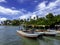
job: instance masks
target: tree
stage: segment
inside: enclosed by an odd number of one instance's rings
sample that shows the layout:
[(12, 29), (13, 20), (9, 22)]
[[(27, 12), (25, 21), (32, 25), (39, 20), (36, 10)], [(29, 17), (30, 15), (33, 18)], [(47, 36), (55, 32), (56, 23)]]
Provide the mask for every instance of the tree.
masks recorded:
[(57, 15), (53, 18), (55, 18), (55, 24), (59, 24), (60, 22), (60, 15)]
[(20, 21), (18, 20), (13, 20), (12, 23), (12, 25), (17, 25), (15, 26), (20, 25)]
[(48, 13), (50, 14), (46, 15), (47, 20), (48, 19), (52, 19), (54, 17), (52, 13)]
[(52, 13), (48, 13), (50, 14), (46, 15), (46, 19), (48, 22), (47, 21), (48, 25), (52, 25), (56, 22), (55, 21), (54, 17)]
[(44, 17), (42, 18), (37, 19), (37, 25), (46, 25), (46, 19)]
[(11, 25), (12, 20), (11, 22), (11, 20), (6, 20), (5, 22), (4, 20), (4, 25)]
[(38, 16), (36, 16), (36, 17), (38, 21)]

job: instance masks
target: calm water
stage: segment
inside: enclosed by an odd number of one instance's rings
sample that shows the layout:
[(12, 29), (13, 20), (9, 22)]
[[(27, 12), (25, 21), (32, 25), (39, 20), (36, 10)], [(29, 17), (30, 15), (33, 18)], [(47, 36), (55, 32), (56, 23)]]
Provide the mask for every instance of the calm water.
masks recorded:
[(17, 30), (19, 30), (19, 26), (0, 26), (0, 45), (60, 45), (60, 40), (56, 38), (47, 37), (43, 37), (43, 39), (37, 39), (35, 40), (22, 37), (17, 35), (16, 29)]

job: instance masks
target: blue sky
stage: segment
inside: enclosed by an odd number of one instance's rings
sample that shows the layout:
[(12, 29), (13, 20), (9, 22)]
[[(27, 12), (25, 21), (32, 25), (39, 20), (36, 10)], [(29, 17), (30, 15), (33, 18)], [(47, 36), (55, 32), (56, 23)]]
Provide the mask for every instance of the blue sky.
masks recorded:
[(30, 17), (28, 16), (32, 16), (33, 17), (37, 15), (40, 17), (43, 17), (47, 15), (45, 14), (51, 13), (56, 14), (54, 15), (59, 14), (60, 14), (60, 0), (0, 0), (0, 21), (6, 20), (9, 19), (16, 19), (20, 18), (21, 19), (25, 19), (26, 17), (26, 19)]

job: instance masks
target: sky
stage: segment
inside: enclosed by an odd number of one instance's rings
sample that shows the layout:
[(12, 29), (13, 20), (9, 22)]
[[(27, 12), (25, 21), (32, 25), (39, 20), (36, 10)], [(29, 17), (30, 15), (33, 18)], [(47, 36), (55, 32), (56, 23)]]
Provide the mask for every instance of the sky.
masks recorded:
[(45, 14), (51, 13), (56, 14), (54, 15), (60, 14), (60, 0), (0, 0), (0, 21), (3, 21), (9, 19), (11, 20), (16, 19), (20, 19), (18, 18), (22, 19), (26, 19), (30, 17), (31, 15), (33, 19), (34, 15), (35, 16), (43, 17), (47, 15)]

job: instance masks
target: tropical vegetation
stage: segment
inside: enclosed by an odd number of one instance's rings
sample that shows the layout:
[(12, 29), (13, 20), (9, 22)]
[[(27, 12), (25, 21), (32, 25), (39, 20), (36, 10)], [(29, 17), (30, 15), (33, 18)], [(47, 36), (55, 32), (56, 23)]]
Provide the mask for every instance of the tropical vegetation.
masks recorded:
[(36, 18), (37, 18), (36, 20), (34, 16), (34, 19), (31, 19), (31, 17), (26, 20), (27, 19), (21, 20), (23, 19), (18, 20), (20, 19), (8, 20), (4, 21), (3, 24), (4, 25), (19, 25), (23, 24), (28, 25), (48, 25), (53, 26), (60, 23), (60, 15), (54, 15), (51, 13), (48, 14), (44, 17), (40, 17), (40, 19), (37, 15)]

